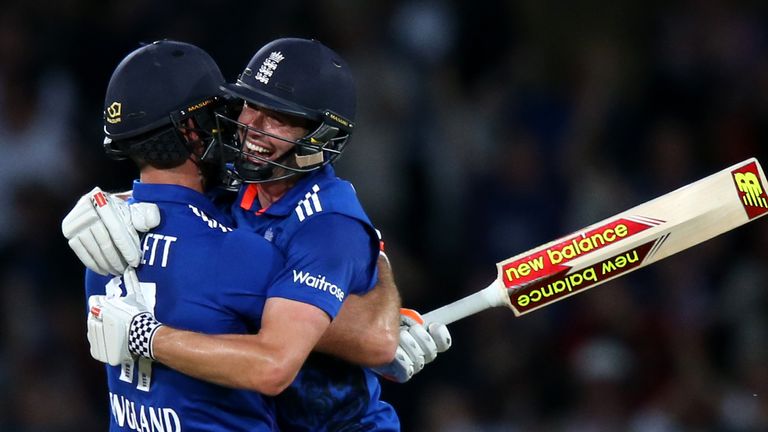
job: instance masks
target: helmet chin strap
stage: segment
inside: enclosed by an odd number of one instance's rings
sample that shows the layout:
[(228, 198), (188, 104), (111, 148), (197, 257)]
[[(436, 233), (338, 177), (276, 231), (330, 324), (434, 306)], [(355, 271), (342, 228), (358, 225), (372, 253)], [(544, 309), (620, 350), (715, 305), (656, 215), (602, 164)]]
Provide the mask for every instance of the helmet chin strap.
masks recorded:
[[(265, 183), (280, 180), (300, 174), (299, 172), (288, 170), (285, 174), (272, 178), (275, 168), (283, 168), (273, 163), (278, 163), (282, 165), (286, 165), (285, 162), (292, 156), (296, 154), (295, 148), (294, 148), (284, 154), (271, 163), (264, 161), (265, 165), (252, 169), (245, 168), (254, 174), (258, 175), (259, 179), (255, 181), (251, 180), (243, 180), (247, 182)], [(249, 162), (245, 162), (252, 166), (256, 166)]]

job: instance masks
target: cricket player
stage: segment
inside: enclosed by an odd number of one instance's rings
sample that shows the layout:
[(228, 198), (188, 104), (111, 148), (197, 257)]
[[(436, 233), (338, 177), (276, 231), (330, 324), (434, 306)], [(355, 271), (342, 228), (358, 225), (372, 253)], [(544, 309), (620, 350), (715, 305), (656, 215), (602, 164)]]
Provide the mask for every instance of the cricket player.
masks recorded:
[[(365, 329), (370, 326), (368, 316), (379, 314), (377, 320), (386, 324), (388, 315), (396, 318), (399, 301), (386, 259), (380, 254), (377, 234), (361, 207), (350, 184), (335, 177), (331, 164), (345, 147), (354, 126), (355, 88), (346, 63), (335, 53), (318, 42), (301, 39), (277, 39), (257, 52), (236, 83), (224, 87), (225, 92), (244, 101), (238, 119), (220, 115), (221, 123), (237, 126), (234, 145), (221, 143), (237, 155), (230, 173), (243, 184), (231, 210), (238, 226), (253, 229), (278, 247), (289, 260), (272, 285), (284, 297), (301, 302), (314, 293), (324, 293), (326, 301), (321, 307), (330, 316), (339, 315), (316, 349), (359, 364), (374, 365), (391, 360), (394, 350), (372, 361), (366, 358), (366, 348), (378, 343), (374, 333)], [(280, 426), (286, 430), (399, 430), (399, 425), (392, 407), (379, 400), (380, 384), (370, 370), (318, 353), (312, 355), (292, 385), (276, 399)], [(156, 333), (152, 346), (155, 359), (196, 377), (240, 388), (247, 385), (235, 359), (247, 356), (247, 347), (222, 347), (222, 341), (190, 332), (184, 332), (164, 326)], [(405, 381), (451, 344), (446, 326), (421, 327), (418, 314), (412, 311), (401, 316), (400, 344), (394, 361), (378, 370), (398, 381)], [(134, 259), (124, 252), (120, 261), (110, 267), (108, 258), (101, 259), (102, 270), (114, 271)], [(100, 251), (90, 254), (91, 264), (99, 259)], [(369, 292), (377, 279), (377, 263), (380, 270), (378, 287)], [(82, 248), (73, 247), (84, 262)], [(110, 231), (116, 250), (121, 248)], [(350, 319), (342, 319), (346, 310)]]
[[(250, 230), (233, 230), (229, 216), (219, 211), (204, 194), (207, 179), (203, 167), (210, 163), (202, 158), (213, 142), (214, 111), (221, 108), (219, 86), (225, 81), (218, 67), (206, 52), (192, 45), (173, 41), (159, 41), (134, 50), (115, 69), (106, 92), (104, 126), (106, 135), (105, 148), (111, 156), (133, 159), (140, 169), (140, 180), (133, 184), (133, 201), (157, 204), (163, 221), (144, 237), (142, 264), (137, 271), (141, 284), (132, 268), (122, 277), (102, 276), (88, 269), (86, 276), (86, 296), (89, 300), (88, 336), (93, 357), (106, 362), (111, 413), (110, 431), (270, 431), (277, 430), (273, 401), (260, 393), (224, 387), (196, 379), (151, 360), (151, 340), (160, 326), (155, 317), (173, 326), (210, 334), (259, 332), (262, 328), (263, 310), (286, 300), (269, 298), (270, 282), (285, 264), (280, 251)], [(280, 328), (279, 335), (286, 343), (306, 356), (323, 331), (316, 321), (304, 322), (302, 328)], [(105, 207), (111, 198), (97, 190), (88, 196), (96, 206)], [(133, 355), (146, 354), (135, 362), (124, 342), (130, 330), (135, 336), (130, 351)]]

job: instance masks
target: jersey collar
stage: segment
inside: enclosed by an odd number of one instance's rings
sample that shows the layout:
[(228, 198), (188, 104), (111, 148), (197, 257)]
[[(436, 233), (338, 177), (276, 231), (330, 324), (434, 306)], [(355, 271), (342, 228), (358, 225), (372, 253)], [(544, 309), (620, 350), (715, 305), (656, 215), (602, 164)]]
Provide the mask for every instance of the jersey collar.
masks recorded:
[(133, 182), (133, 200), (140, 202), (153, 202), (157, 203), (162, 202), (173, 203), (187, 205), (192, 205), (210, 215), (216, 215), (221, 213), (207, 196), (187, 187), (177, 185), (141, 183), (138, 179)]
[(294, 209), (299, 201), (305, 198), (306, 193), (309, 192), (313, 185), (317, 184), (321, 185), (336, 178), (335, 172), (332, 166), (329, 164), (321, 168), (300, 179), (297, 183), (286, 192), (286, 194), (266, 208), (261, 208), (257, 197), (258, 185), (256, 184), (244, 185), (240, 190), (237, 203), (242, 209), (256, 213), (258, 215), (265, 214), (277, 216), (284, 216), (290, 214)]

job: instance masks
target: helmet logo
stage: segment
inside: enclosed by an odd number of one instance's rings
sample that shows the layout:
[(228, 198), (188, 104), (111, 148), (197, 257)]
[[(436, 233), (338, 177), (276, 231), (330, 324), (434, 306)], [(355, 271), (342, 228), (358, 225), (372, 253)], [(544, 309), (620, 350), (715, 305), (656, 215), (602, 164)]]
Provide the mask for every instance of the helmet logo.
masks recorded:
[(263, 84), (267, 84), (280, 63), (284, 58), (281, 52), (278, 51), (270, 53), (267, 59), (265, 59), (255, 77), (255, 79), (263, 83)]
[(108, 123), (115, 124), (121, 122), (121, 103), (118, 102), (114, 102), (106, 108), (107, 115), (106, 119)]

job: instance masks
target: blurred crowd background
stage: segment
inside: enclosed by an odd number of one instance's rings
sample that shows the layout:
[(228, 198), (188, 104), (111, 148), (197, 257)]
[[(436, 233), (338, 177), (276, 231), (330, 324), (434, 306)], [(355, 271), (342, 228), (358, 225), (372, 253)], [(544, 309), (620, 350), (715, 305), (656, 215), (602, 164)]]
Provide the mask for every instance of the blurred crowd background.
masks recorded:
[[(108, 160), (101, 151), (103, 96), (112, 68), (140, 43), (168, 37), (194, 43), (211, 52), (231, 81), (261, 45), (279, 36), (315, 37), (338, 51), (350, 62), (359, 84), (358, 128), (337, 172), (354, 182), (371, 218), (383, 232), (405, 305), (424, 312), (482, 288), (496, 278), (494, 263), (755, 155), (768, 164), (768, 3), (761, 1), (701, 0), (640, 1), (460, 0), (183, 1), (5, 0), (0, 8), (0, 431), (105, 431), (109, 413), (102, 367), (90, 358), (85, 334), (82, 269), (60, 233), (60, 221), (79, 196), (96, 184), (111, 190), (127, 189), (135, 173), (131, 164)], [(768, 431), (768, 222), (764, 219), (591, 291), (518, 319), (507, 310), (488, 311), (451, 325), (454, 347), (405, 386), (385, 382), (383, 398), (396, 405), (405, 431)]]

